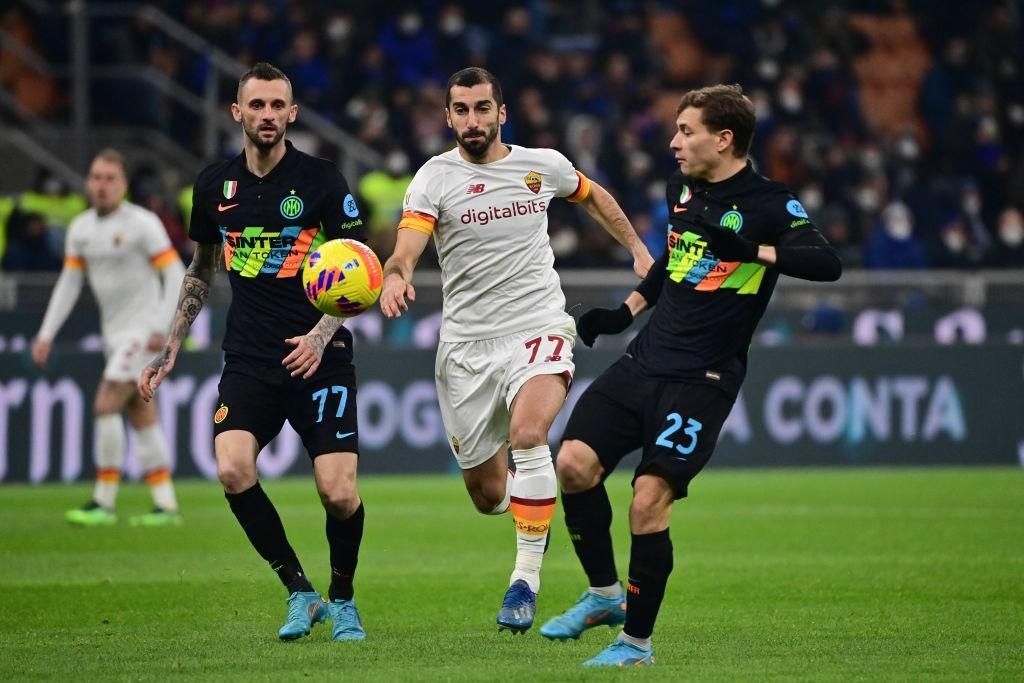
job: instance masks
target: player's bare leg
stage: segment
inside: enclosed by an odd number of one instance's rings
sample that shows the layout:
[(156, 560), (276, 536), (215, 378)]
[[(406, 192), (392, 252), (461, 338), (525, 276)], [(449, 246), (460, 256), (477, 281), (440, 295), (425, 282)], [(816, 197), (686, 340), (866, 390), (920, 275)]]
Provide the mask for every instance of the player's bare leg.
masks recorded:
[(233, 513), (252, 545), (276, 573), (288, 592), (288, 615), (278, 634), (282, 640), (290, 640), (307, 635), (313, 625), (326, 619), (326, 607), (306, 576), (293, 549), (288, 541), (279, 515), (258, 481), (256, 462), (259, 445), (254, 435), (244, 430), (229, 430), (216, 435), (214, 442), (218, 477), (225, 491), (225, 496)]
[(504, 442), (498, 449), (495, 454), (479, 465), (461, 471), (466, 488), (474, 505), (479, 512), (491, 515), (504, 514), (509, 508), (512, 474), (508, 468), (508, 442)]
[(159, 425), (156, 401), (144, 402), (133, 384), (132, 394), (127, 403), (125, 413), (129, 423), (136, 432), (138, 456), (145, 480), (150, 489), (154, 505), (153, 512), (131, 518), (131, 524), (147, 526), (180, 525), (182, 521), (170, 472), (170, 456), (165, 438)]
[(605, 472), (595, 451), (583, 441), (569, 440), (563, 443), (557, 457), (557, 472), (562, 494), (562, 502), (566, 523), (571, 541), (588, 578), (589, 586), (572, 607), (545, 623), (540, 630), (540, 634), (552, 640), (578, 639), (585, 630), (603, 625), (614, 627), (625, 621), (625, 597), (616, 571), (610, 531), (612, 511), (603, 482)]
[(121, 413), (134, 392), (134, 385), (130, 382), (120, 382), (104, 379), (99, 384), (94, 400), (94, 425), (96, 480), (92, 500), (81, 508), (68, 511), (65, 516), (68, 522), (79, 525), (90, 526), (108, 525), (116, 523), (115, 504), (123, 466), (125, 447), (124, 425)]
[(349, 452), (336, 452), (317, 456), (313, 461), (314, 475), (319, 495), (326, 512), (326, 533), (330, 548), (331, 580), (327, 609), (333, 621), (332, 637), (337, 641), (365, 640), (365, 634), (354, 599), (353, 579), (357, 564), (364, 523), (364, 507), (357, 490), (357, 454)]
[(531, 378), (520, 388), (510, 407), (510, 445), (516, 472), (510, 487), (510, 504), (516, 529), (517, 543), (516, 562), (498, 619), (499, 626), (520, 633), (532, 626), (535, 610), (535, 599), (540, 587), (540, 570), (546, 546), (557, 493), (557, 481), (547, 441), (550, 428), (565, 399), (567, 391), (566, 379), (559, 375), (540, 375)]

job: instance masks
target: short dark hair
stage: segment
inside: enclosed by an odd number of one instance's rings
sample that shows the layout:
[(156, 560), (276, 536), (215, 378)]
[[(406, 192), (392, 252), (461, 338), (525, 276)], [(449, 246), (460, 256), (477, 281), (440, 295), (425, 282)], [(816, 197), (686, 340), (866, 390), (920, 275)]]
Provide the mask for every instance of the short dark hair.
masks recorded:
[(497, 107), (503, 106), (503, 95), (499, 81), (491, 72), (479, 67), (468, 67), (453, 74), (449, 79), (446, 88), (446, 108), (450, 108), (451, 102), (451, 91), (454, 86), (469, 87), (485, 83), (491, 84), (493, 96)]
[(265, 81), (282, 80), (286, 82), (290, 92), (292, 87), (290, 80), (284, 72), (267, 62), (258, 62), (240, 77), (236, 94), (236, 102), (241, 99), (241, 95), (242, 89), (246, 82), (254, 78)]
[(677, 108), (677, 117), (685, 108), (692, 107), (700, 110), (702, 123), (709, 131), (716, 132), (726, 129), (733, 131), (733, 155), (740, 158), (748, 156), (756, 124), (755, 110), (752, 101), (744, 95), (742, 88), (738, 84), (728, 85), (721, 84), (688, 91), (683, 95)]

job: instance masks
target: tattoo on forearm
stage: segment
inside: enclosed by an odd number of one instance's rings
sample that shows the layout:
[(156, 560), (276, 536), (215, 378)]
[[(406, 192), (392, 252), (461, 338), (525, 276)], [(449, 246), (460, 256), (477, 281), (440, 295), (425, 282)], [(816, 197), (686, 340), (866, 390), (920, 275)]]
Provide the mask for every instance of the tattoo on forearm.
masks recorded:
[(223, 249), (222, 245), (208, 245), (202, 244), (197, 247), (194, 258), (186, 271), (182, 286), (177, 308), (168, 339), (168, 346), (180, 344), (187, 334), (189, 329), (203, 307), (210, 290), (210, 285)]
[(306, 343), (319, 351), (323, 350), (328, 342), (342, 325), (343, 319), (339, 317), (324, 315), (315, 327), (306, 336)]

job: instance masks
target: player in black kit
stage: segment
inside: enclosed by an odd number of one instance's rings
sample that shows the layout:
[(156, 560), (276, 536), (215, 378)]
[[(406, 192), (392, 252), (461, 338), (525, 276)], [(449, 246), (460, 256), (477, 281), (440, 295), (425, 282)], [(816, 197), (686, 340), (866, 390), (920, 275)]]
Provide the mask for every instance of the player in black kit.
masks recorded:
[[(147, 400), (172, 367), (186, 333), (205, 302), (218, 261), (223, 259), (233, 293), (223, 344), (225, 365), (219, 386), (219, 404), (213, 415), (217, 471), (231, 509), (257, 552), (269, 563), (288, 591), (288, 616), (278, 635), (284, 641), (307, 635), (313, 625), (332, 617), (334, 640), (362, 640), (366, 637), (353, 598), (353, 581), (364, 524), (364, 508), (356, 487), (358, 443), (355, 370), (352, 364), (352, 337), (337, 318), (320, 314), (307, 300), (301, 282), (301, 270), (311, 251), (330, 238), (364, 238), (363, 222), (349, 186), (333, 163), (301, 153), (283, 138), (287, 127), (297, 115), (289, 79), (272, 65), (259, 63), (241, 77), (232, 114), (244, 129), (243, 152), (236, 158), (208, 166), (196, 179), (189, 236), (199, 244), (186, 275), (166, 348), (143, 372), (138, 387)], [(328, 603), (314, 590), (287, 539), (280, 517), (258, 481), (256, 457), (280, 430), (286, 419), (299, 434), (312, 460), (317, 489), (324, 507), (332, 573)]]
[[(738, 86), (719, 85), (685, 93), (677, 109), (677, 131), (670, 144), (680, 168), (668, 182), (668, 247), (646, 278), (618, 309), (594, 309), (581, 316), (577, 332), (589, 347), (598, 335), (623, 332), (641, 311), (658, 304), (624, 356), (604, 372), (581, 396), (568, 422), (556, 463), (567, 527), (590, 586), (573, 608), (545, 623), (540, 634), (553, 639), (577, 638), (584, 630), (601, 624), (625, 626), (615, 641), (585, 665), (631, 666), (653, 664), (652, 631), (674, 561), (668, 527), (673, 501), (686, 496), (689, 482), (706, 465), (745, 376), (748, 346), (780, 274), (816, 281), (836, 281), (843, 268), (836, 252), (817, 231), (800, 202), (784, 186), (756, 174), (747, 158), (755, 124), (754, 107)], [(634, 475), (630, 523), (633, 538), (625, 597), (616, 572), (609, 529), (612, 512), (603, 481), (625, 454), (639, 448), (643, 455)]]

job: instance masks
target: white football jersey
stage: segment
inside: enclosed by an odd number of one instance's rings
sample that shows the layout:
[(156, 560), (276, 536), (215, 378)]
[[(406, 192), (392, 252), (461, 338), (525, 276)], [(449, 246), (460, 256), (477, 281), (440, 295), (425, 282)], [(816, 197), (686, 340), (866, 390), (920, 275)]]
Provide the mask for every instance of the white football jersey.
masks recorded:
[(440, 340), (447, 342), (472, 341), (499, 337), (556, 323), (568, 317), (547, 232), (547, 209), (555, 196), (578, 202), (589, 195), (590, 183), (561, 153), (551, 149), (535, 149), (511, 145), (509, 155), (489, 164), (475, 164), (462, 159), (457, 148), (428, 160), (417, 172), (406, 193), (400, 228), (415, 229), (434, 236), (442, 274), (443, 312)]
[(157, 271), (178, 258), (159, 217), (147, 209), (125, 201), (110, 214), (100, 217), (94, 207), (79, 215), (71, 222), (66, 239), (65, 268), (83, 269), (100, 309), (102, 336), (108, 342), (126, 333), (165, 333), (170, 323), (168, 311), (164, 310), (160, 276)]

